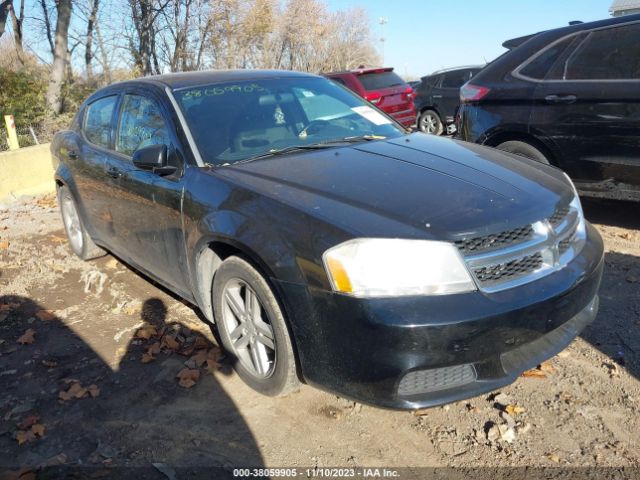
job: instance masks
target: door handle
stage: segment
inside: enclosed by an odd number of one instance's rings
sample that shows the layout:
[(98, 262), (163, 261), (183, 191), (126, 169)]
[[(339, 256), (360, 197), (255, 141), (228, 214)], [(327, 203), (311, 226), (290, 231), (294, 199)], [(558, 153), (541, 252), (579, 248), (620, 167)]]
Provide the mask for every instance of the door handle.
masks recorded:
[(108, 167), (106, 171), (107, 175), (115, 179), (122, 177), (122, 171), (115, 167)]
[(545, 96), (545, 100), (547, 103), (570, 104), (574, 103), (578, 98), (574, 95), (562, 95), (553, 94)]
[(441, 95), (432, 95), (432, 97), (438, 99), (444, 97)]

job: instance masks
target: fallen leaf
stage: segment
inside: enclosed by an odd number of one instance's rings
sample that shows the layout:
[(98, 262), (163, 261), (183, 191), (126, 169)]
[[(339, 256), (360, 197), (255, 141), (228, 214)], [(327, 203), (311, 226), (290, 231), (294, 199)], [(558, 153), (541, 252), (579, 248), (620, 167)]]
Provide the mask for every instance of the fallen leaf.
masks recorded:
[(46, 367), (51, 368), (55, 367), (57, 366), (57, 362), (48, 360), (42, 360), (41, 364)]
[(506, 413), (507, 413), (512, 416), (525, 412), (526, 410), (522, 407), (515, 405), (507, 405), (505, 408)]
[(221, 369), (221, 365), (219, 361), (222, 355), (221, 349), (214, 347), (208, 350), (207, 357), (207, 370), (212, 374)]
[(542, 362), (538, 367), (538, 369), (542, 371), (547, 373), (551, 373), (555, 372), (555, 369), (550, 362), (546, 361), (544, 362)]
[(427, 415), (431, 409), (429, 408), (421, 408), (423, 409), (418, 409), (413, 411), (413, 415), (417, 417), (419, 417)]
[(540, 370), (536, 369), (532, 369), (526, 371), (521, 374), (522, 377), (535, 378), (543, 379), (547, 378), (547, 377), (546, 373)]
[(201, 335), (197, 335), (195, 340), (194, 347), (197, 350), (204, 349), (208, 348), (209, 344), (208, 340)]
[(18, 445), (21, 445), (36, 438), (34, 433), (30, 430), (26, 431), (21, 430), (16, 432), (15, 438), (17, 441)]
[(199, 350), (195, 355), (190, 358), (195, 363), (196, 367), (201, 367), (208, 359), (208, 355), (209, 357), (208, 351), (204, 350)]
[(179, 349), (180, 345), (177, 340), (173, 337), (169, 335), (165, 335), (162, 339), (162, 346), (167, 348), (173, 351), (177, 351)]
[(65, 237), (56, 235), (52, 235), (49, 240), (53, 243), (58, 244), (63, 244), (67, 242), (67, 240)]
[(150, 324), (145, 324), (145, 325), (137, 330), (135, 336), (137, 338), (148, 340), (152, 337), (157, 335), (157, 330), (155, 326)]
[(17, 425), (18, 429), (22, 430), (26, 430), (30, 428), (39, 421), (40, 417), (36, 414), (30, 414), (23, 418)]
[(183, 368), (176, 376), (179, 380), (179, 385), (185, 388), (190, 388), (196, 384), (199, 379), (200, 375), (200, 371), (196, 369)]
[(152, 355), (148, 353), (143, 353), (142, 357), (141, 358), (141, 363), (145, 364), (153, 362), (155, 359), (156, 358)]
[(56, 318), (55, 314), (50, 311), (46, 310), (39, 310), (36, 314), (35, 313), (36, 317), (42, 321), (50, 321), (55, 319)]
[(555, 463), (560, 463), (561, 461), (560, 457), (558, 455), (551, 453), (549, 454), (547, 454), (547, 458)]
[(93, 398), (97, 397), (100, 393), (100, 390), (98, 386), (94, 384), (91, 384), (87, 389), (87, 390), (92, 398)]
[(626, 240), (630, 240), (633, 238), (631, 232), (622, 232), (624, 233), (619, 233), (618, 236)]
[(17, 343), (24, 345), (27, 344), (32, 344), (35, 340), (34, 336), (36, 332), (32, 329), (27, 329), (24, 333), (23, 335), (18, 338)]
[(115, 269), (118, 267), (119, 263), (115, 258), (111, 258), (110, 260), (106, 262), (105, 267), (109, 269)]
[(0, 249), (8, 249), (10, 245), (9, 241), (5, 240), (1, 240), (3, 241), (0, 241)]
[(161, 349), (161, 344), (158, 342), (156, 342), (147, 348), (147, 353), (154, 355), (155, 355), (159, 354)]
[[(65, 391), (59, 391), (59, 399), (63, 401), (69, 400), (73, 398), (81, 398), (85, 396), (90, 393), (89, 389), (85, 388), (79, 382), (75, 382)], [(90, 394), (96, 397), (100, 390), (98, 388), (96, 395)], [(97, 388), (94, 384), (90, 388), (94, 387)]]
[(31, 430), (34, 434), (35, 435), (41, 437), (43, 436), (45, 431), (45, 427), (41, 424), (35, 424), (31, 426)]

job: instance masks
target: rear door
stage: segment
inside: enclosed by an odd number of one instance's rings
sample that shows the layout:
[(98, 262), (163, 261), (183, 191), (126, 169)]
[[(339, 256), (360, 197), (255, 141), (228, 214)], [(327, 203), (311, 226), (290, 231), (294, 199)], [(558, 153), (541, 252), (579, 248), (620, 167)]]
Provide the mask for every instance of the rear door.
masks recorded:
[(554, 143), (560, 153), (560, 165), (573, 179), (591, 182), (618, 182), (640, 186), (640, 22), (595, 30), (577, 35), (537, 87), (535, 93), (536, 107), (533, 111), (531, 119), (531, 133), (542, 135)]
[(76, 191), (80, 198), (79, 204), (84, 211), (83, 220), (92, 238), (102, 244), (110, 247), (111, 227), (111, 220), (110, 209), (113, 197), (112, 187), (105, 177), (105, 165), (109, 157), (113, 136), (113, 124), (117, 110), (118, 94), (111, 94), (94, 100), (85, 108), (81, 126), (81, 139), (78, 144), (78, 151), (71, 150), (67, 153), (75, 184)]
[(445, 123), (449, 123), (453, 122), (453, 118), (456, 110), (460, 102), (460, 87), (470, 79), (470, 69), (447, 71), (442, 76), (442, 80), (437, 88), (434, 88), (433, 93), (434, 103), (440, 114), (441, 118)]

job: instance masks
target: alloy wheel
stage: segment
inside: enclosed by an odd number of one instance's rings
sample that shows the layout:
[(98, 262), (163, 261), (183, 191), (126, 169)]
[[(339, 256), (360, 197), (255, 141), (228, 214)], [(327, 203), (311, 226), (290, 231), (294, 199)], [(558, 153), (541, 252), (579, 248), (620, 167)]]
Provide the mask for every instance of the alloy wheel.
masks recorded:
[(421, 116), (421, 121), (420, 130), (426, 133), (431, 134), (435, 134), (438, 129), (438, 124), (437, 120), (433, 114), (428, 113)]
[(276, 352), (275, 336), (265, 311), (256, 293), (251, 289), (247, 283), (239, 279), (230, 279), (224, 288), (223, 299), (223, 320), (231, 342), (233, 353), (246, 369), (259, 378), (266, 378), (272, 375), (275, 368)]
[(81, 252), (83, 248), (83, 234), (79, 216), (73, 199), (68, 195), (64, 195), (61, 200), (61, 207), (64, 224), (68, 235), (69, 241), (74, 251)]

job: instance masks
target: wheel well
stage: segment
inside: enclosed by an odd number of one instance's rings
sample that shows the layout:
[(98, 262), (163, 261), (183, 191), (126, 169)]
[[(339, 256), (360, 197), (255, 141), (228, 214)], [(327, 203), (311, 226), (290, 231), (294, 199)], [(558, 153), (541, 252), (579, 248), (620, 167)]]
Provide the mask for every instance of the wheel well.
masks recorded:
[(215, 273), (225, 259), (231, 256), (237, 256), (246, 261), (260, 273), (272, 290), (281, 309), (289, 332), (296, 361), (296, 367), (299, 379), (303, 380), (296, 341), (290, 322), (286, 304), (284, 301), (282, 293), (271, 280), (272, 276), (255, 256), (239, 247), (220, 241), (214, 241), (207, 244), (200, 252), (197, 259), (197, 286), (202, 305), (201, 309), (208, 320), (215, 324), (211, 294), (213, 281)]
[(538, 149), (546, 157), (550, 164), (556, 165), (555, 157), (552, 152), (543, 142), (532, 136), (524, 133), (512, 132), (505, 132), (494, 135), (484, 142), (484, 145), (492, 147), (496, 147), (501, 144), (508, 141), (520, 141), (528, 144)]

